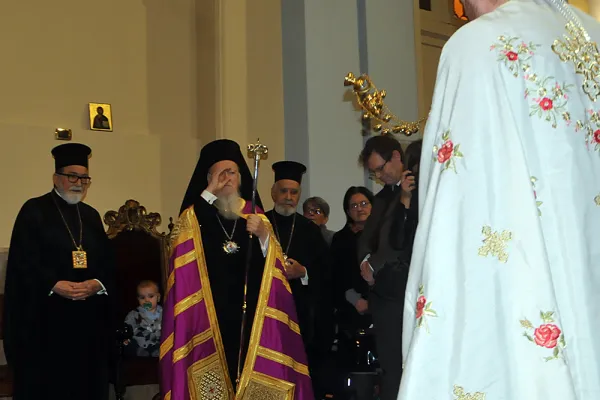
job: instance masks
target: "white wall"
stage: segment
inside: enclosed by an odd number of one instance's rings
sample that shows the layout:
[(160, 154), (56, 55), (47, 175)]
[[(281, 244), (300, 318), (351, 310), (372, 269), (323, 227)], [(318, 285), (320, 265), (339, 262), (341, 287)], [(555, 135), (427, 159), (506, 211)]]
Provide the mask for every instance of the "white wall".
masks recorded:
[[(329, 229), (340, 230), (346, 221), (342, 207), (343, 196), (348, 187), (359, 185), (372, 186), (356, 163), (364, 142), (361, 133), (360, 114), (355, 110), (347, 89), (343, 85), (344, 76), (349, 72), (357, 73), (368, 72), (377, 85), (388, 90), (388, 106), (400, 117), (409, 120), (417, 119), (417, 82), (412, 2), (400, 2), (392, 0), (362, 1), (330, 0), (287, 0), (282, 3), (286, 159), (305, 163), (309, 169), (303, 184), (303, 199), (313, 195), (323, 197), (331, 206)], [(358, 37), (366, 37), (366, 48), (361, 48)], [(369, 71), (360, 71), (361, 67), (365, 68), (365, 60)]]
[[(89, 171), (94, 180), (86, 201), (102, 213), (118, 209), (129, 197), (138, 200), (150, 211), (160, 212), (165, 220), (176, 215), (190, 174), (194, 167), (199, 147), (196, 119), (195, 42), (194, 1), (160, 2), (156, 0), (129, 2), (109, 0), (101, 4), (74, 0), (28, 0), (3, 4), (3, 11), (0, 15), (0, 47), (3, 52), (3, 67), (0, 73), (0, 169), (5, 172), (2, 208), (0, 212), (0, 246), (8, 246), (14, 219), (20, 207), (28, 198), (44, 194), (51, 189), (53, 165), (50, 149), (63, 142), (54, 140), (54, 128), (60, 127), (73, 129), (73, 141), (89, 144), (93, 151)], [(89, 131), (87, 102), (112, 103), (114, 132)]]

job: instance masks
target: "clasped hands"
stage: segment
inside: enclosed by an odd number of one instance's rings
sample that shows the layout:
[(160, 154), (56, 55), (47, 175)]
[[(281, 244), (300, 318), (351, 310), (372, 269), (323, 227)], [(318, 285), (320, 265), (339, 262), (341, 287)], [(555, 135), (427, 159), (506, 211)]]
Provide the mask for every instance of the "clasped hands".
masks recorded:
[(75, 300), (84, 300), (89, 297), (99, 292), (102, 288), (101, 284), (95, 280), (87, 280), (81, 283), (66, 281), (60, 281), (56, 283), (52, 290), (55, 293), (65, 298)]

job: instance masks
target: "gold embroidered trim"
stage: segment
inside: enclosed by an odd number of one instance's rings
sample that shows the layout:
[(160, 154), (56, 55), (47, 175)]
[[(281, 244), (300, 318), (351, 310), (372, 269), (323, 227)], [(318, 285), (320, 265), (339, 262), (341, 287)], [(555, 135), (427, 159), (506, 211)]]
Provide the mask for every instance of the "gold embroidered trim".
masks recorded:
[(233, 393), (229, 391), (229, 386), (226, 380), (225, 373), (222, 369), (220, 360), (217, 353), (214, 353), (209, 356), (192, 364), (187, 370), (187, 375), (188, 387), (191, 400), (234, 400)]
[(167, 286), (165, 292), (165, 299), (166, 299), (171, 289), (175, 282), (175, 273), (176, 272), (172, 271), (169, 276), (167, 282)]
[(176, 317), (183, 312), (196, 304), (202, 301), (204, 296), (201, 289), (193, 294), (188, 296), (184, 299), (177, 303), (174, 308), (174, 317)]
[(167, 392), (165, 396), (164, 395), (164, 400), (170, 400), (171, 398), (171, 391)]
[[(213, 332), (213, 339), (215, 343), (216, 352), (214, 357), (218, 360), (218, 365), (223, 375), (229, 399), (234, 399), (234, 391), (231, 379), (228, 372), (228, 367), (221, 335), (213, 299), (206, 263), (205, 255), (200, 227), (192, 205), (184, 214), (187, 223), (191, 228), (191, 236), (194, 242), (194, 247), (196, 251), (196, 257), (199, 276), (203, 286), (202, 290), (208, 316)], [(198, 363), (198, 365), (207, 365), (204, 363)]]
[(293, 293), (292, 292), (291, 288), (287, 279), (284, 275), (282, 271), (277, 268), (273, 267), (273, 277), (279, 279), (283, 284), (286, 289), (289, 293)]
[(257, 372), (254, 373), (250, 382), (243, 396), (242, 400), (289, 400), (294, 399), (295, 385), (285, 381), (273, 378)]
[(192, 226), (193, 219), (188, 217), (193, 213), (193, 206), (190, 206), (188, 209), (184, 210), (178, 219), (170, 236), (171, 246), (172, 250), (181, 244), (192, 238), (193, 232), (193, 224)]
[(195, 250), (192, 250), (176, 258), (174, 262), (174, 270), (182, 267), (192, 262), (196, 259), (196, 254)]
[(184, 345), (179, 348), (173, 352), (173, 364), (188, 356), (192, 351), (195, 347), (209, 340), (212, 336), (212, 329), (210, 328), (195, 336), (189, 341)]
[[(279, 243), (275, 240), (270, 240), (265, 259), (264, 270), (260, 288), (259, 296), (247, 354), (243, 370), (236, 395), (236, 399), (246, 399), (246, 391), (249, 387), (250, 383), (256, 379), (256, 372), (253, 372), (257, 356), (260, 350), (260, 339), (264, 324), (265, 312), (273, 285), (273, 278), (277, 275), (291, 295), (291, 289), (287, 280), (283, 275), (276, 267), (276, 260), (283, 260), (283, 252)], [(275, 237), (272, 226), (265, 215), (260, 216), (268, 230), (271, 238)], [(248, 217), (243, 215), (244, 219)]]
[(284, 365), (293, 369), (297, 372), (307, 376), (309, 376), (308, 366), (303, 364), (296, 361), (291, 357), (276, 351), (259, 346), (257, 355), (267, 359)]
[(171, 350), (174, 344), (174, 333), (171, 333), (163, 342), (160, 346), (160, 351), (159, 360), (161, 360), (165, 356), (167, 352)]
[(265, 317), (269, 317), (273, 319), (277, 320), (285, 324), (294, 332), (300, 335), (300, 328), (298, 324), (292, 320), (290, 318), (288, 314), (280, 310), (275, 309), (268, 306), (265, 311)]

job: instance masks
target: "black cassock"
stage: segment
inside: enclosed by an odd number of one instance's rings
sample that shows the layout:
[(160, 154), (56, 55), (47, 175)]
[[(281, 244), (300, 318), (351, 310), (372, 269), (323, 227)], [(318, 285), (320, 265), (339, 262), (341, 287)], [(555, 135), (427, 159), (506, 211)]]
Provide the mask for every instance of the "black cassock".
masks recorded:
[[(43, 196), (28, 200), (19, 212), (13, 230), (9, 252), (5, 292), (4, 326), (5, 332), (4, 347), (8, 363), (15, 372), (14, 400), (58, 399), (65, 400), (103, 400), (108, 398), (110, 352), (114, 344), (113, 335), (111, 295), (114, 291), (114, 279), (115, 263), (113, 250), (104, 230), (99, 213), (87, 204), (69, 205), (53, 191)], [(93, 295), (85, 300), (74, 301), (49, 292), (59, 280), (80, 282), (97, 278), (106, 288), (108, 295)], [(59, 207), (75, 239), (79, 245), (80, 227), (77, 207), (80, 213), (83, 229), (82, 247), (87, 253), (87, 269), (73, 269), (72, 253), (75, 247), (59, 211)]]
[[(251, 257), (248, 281), (247, 304), (247, 321), (245, 331), (244, 355), (242, 364), (245, 359), (261, 283), (265, 259), (262, 252), (259, 240), (255, 236), (250, 240), (249, 235), (246, 230), (246, 220), (240, 217), (237, 221), (227, 220), (218, 214), (217, 208), (202, 198), (193, 205), (200, 226), (211, 290), (213, 298), (231, 380), (234, 386), (237, 377), (238, 357), (239, 356), (246, 260), (248, 248), (251, 242)], [(232, 240), (239, 245), (239, 252), (232, 254), (226, 253), (223, 249), (223, 244), (228, 240), (227, 235), (231, 235), (233, 230), (233, 236)]]
[[(290, 280), (290, 284), (295, 302), (302, 335), (310, 361), (315, 351), (322, 352), (330, 338), (331, 327), (326, 327), (320, 323), (326, 319), (317, 307), (331, 293), (327, 286), (330, 279), (330, 274), (328, 260), (328, 247), (318, 226), (300, 214), (295, 213), (295, 224), (294, 220), (294, 214), (290, 216), (283, 216), (272, 210), (266, 213), (271, 223), (285, 254), (306, 267), (308, 275), (308, 285), (302, 285), (301, 279)], [(294, 225), (293, 234), (292, 225)]]

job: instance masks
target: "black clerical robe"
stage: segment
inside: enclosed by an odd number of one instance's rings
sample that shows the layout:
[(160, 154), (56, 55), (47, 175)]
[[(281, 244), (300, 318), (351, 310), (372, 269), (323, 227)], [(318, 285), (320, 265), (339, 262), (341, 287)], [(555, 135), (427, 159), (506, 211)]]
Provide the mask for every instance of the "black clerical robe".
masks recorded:
[[(306, 267), (308, 276), (308, 285), (303, 285), (300, 279), (290, 280), (302, 334), (310, 359), (311, 347), (315, 346), (315, 341), (319, 341), (321, 334), (317, 335), (315, 324), (319, 318), (316, 314), (316, 306), (322, 296), (321, 289), (330, 276), (328, 265), (328, 247), (322, 235), (319, 227), (311, 221), (300, 214), (295, 212), (295, 224), (294, 220), (294, 214), (290, 216), (283, 216), (272, 210), (266, 213), (271, 223), (285, 254)], [(319, 325), (319, 330), (328, 329)], [(292, 233), (292, 224), (294, 228)]]
[[(255, 235), (251, 240), (246, 229), (246, 221), (243, 217), (236, 220), (227, 220), (218, 214), (217, 208), (202, 198), (193, 205), (200, 226), (210, 284), (230, 377), (234, 387), (237, 374), (240, 341), (246, 260), (248, 250), (252, 251), (248, 279), (247, 306), (247, 319), (245, 332), (244, 359), (247, 350), (255, 314), (265, 261), (259, 240)], [(224, 243), (229, 240), (228, 235), (239, 245), (238, 253), (228, 254), (223, 249)]]
[[(109, 369), (109, 355), (114, 344), (113, 335), (111, 295), (114, 291), (115, 260), (111, 245), (106, 235), (98, 211), (86, 204), (70, 205), (53, 191), (43, 196), (28, 200), (19, 212), (13, 230), (9, 252), (5, 291), (4, 328), (4, 347), (8, 363), (15, 373), (14, 399), (21, 400), (57, 399), (66, 400), (104, 400), (108, 398)], [(105, 287), (108, 294), (94, 295), (84, 300), (76, 301), (64, 298), (50, 291), (58, 281), (81, 282), (97, 278)], [(87, 268), (73, 269), (72, 252), (75, 248), (65, 222), (79, 245), (80, 228), (82, 224), (82, 247), (87, 253)], [(80, 226), (77, 208), (81, 216)]]

